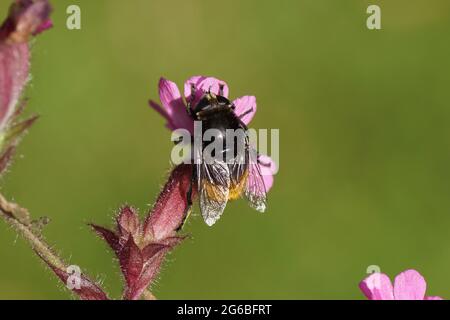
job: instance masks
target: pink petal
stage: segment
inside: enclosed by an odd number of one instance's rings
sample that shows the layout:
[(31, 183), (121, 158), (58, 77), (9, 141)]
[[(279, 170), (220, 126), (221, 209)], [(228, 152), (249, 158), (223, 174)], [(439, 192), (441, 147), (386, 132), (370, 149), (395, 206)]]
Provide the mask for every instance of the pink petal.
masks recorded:
[(425, 300), (444, 300), (444, 299), (438, 296), (428, 296), (423, 299)]
[(213, 77), (195, 76), (189, 79), (185, 82), (184, 89), (184, 95), (187, 101), (191, 101), (191, 88), (194, 84), (196, 91), (196, 95), (193, 103), (194, 107), (204, 93), (210, 91), (218, 96), (220, 85), (224, 85), (224, 97), (228, 97), (229, 93), (229, 89), (227, 84), (225, 82)]
[(267, 193), (272, 187), (274, 182), (274, 175), (276, 172), (276, 165), (274, 161), (268, 156), (264, 155), (260, 155), (259, 159), (260, 163), (259, 165), (262, 176), (265, 184), (266, 190)]
[(426, 288), (426, 281), (420, 273), (415, 270), (408, 270), (401, 273), (395, 278), (394, 285), (394, 292), (395, 300), (423, 300), (425, 296)]
[(367, 278), (360, 282), (359, 286), (361, 290), (364, 294), (369, 300), (394, 300), (393, 287), (391, 282), (388, 276), (382, 273), (374, 273), (367, 277)]
[(249, 124), (255, 115), (257, 110), (256, 97), (252, 96), (244, 96), (242, 97), (237, 99), (233, 102), (236, 108), (235, 110), (235, 114), (247, 125)]
[(162, 107), (152, 101), (150, 102), (150, 106), (160, 113), (160, 114), (166, 118), (167, 122), (167, 127), (171, 130), (175, 130), (181, 128), (186, 129), (193, 133), (193, 120), (188, 116), (187, 110), (180, 93), (175, 83), (172, 82), (161, 77), (159, 84), (159, 93)]

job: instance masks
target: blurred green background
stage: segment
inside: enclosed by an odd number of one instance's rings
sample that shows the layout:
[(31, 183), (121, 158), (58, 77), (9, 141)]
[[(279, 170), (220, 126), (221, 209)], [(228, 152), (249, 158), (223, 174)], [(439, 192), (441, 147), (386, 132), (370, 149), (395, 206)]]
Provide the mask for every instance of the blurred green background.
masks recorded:
[[(53, 0), (55, 28), (40, 37), (33, 45), (33, 79), (27, 91), (29, 113), (39, 113), (42, 117), (23, 142), (13, 166), (0, 185), (3, 193), (29, 209), (34, 216), (48, 215), (53, 220), (44, 233), (62, 255), (102, 281), (113, 297), (121, 296), (120, 272), (105, 244), (87, 228), (88, 221), (111, 226), (115, 210), (125, 202), (141, 208), (142, 216), (154, 201), (167, 175), (172, 144), (162, 118), (146, 105), (149, 98), (158, 99), (157, 86), (160, 75), (178, 82), (180, 87), (190, 75), (211, 75), (228, 81), (232, 98), (251, 93), (258, 98), (258, 112), (252, 126), (256, 128), (279, 128), (281, 137), (280, 171), (270, 195), (269, 212), (261, 216), (241, 201), (230, 204), (218, 225), (208, 229), (197, 212), (189, 221), (185, 231), (193, 236), (171, 254), (153, 290), (160, 299), (268, 298), (281, 299), (363, 299), (357, 285), (370, 265), (377, 265), (392, 277), (409, 267), (419, 270), (428, 280), (428, 294), (450, 298), (450, 125), (450, 42), (450, 4), (449, 0), (393, 1), (330, 0), (246, 1)], [(21, 240), (1, 221), (0, 226), (0, 298), (61, 299), (70, 296)], [(369, 31), (366, 27), (366, 7), (377, 3), (382, 9), (382, 31)], [(66, 7), (77, 3), (82, 9), (82, 31), (66, 30)], [(0, 13), (5, 16), (9, 1), (1, 0)]]

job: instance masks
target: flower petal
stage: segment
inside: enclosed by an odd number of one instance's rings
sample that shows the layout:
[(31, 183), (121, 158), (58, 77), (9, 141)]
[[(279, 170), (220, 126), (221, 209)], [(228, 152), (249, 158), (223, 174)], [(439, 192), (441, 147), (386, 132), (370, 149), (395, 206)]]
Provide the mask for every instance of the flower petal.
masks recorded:
[(162, 105), (166, 108), (166, 110), (170, 115), (170, 113), (174, 107), (180, 107), (184, 106), (181, 100), (181, 95), (177, 86), (175, 83), (164, 78), (161, 78), (159, 82), (159, 94)]
[(189, 79), (185, 82), (184, 89), (184, 95), (187, 101), (191, 101), (191, 89), (193, 84), (196, 90), (196, 94), (193, 101), (193, 105), (197, 104), (201, 97), (204, 93), (210, 91), (218, 96), (220, 90), (220, 86), (223, 85), (223, 93), (224, 97), (228, 98), (229, 93), (229, 89), (227, 84), (223, 81), (213, 77), (198, 76), (194, 76)]
[(157, 104), (150, 100), (150, 106), (160, 113), (160, 114), (166, 118), (167, 122), (167, 127), (171, 130), (175, 130), (181, 128), (186, 129), (193, 133), (193, 120), (188, 116), (187, 110), (180, 93), (175, 83), (172, 82), (161, 77), (159, 84), (159, 94), (162, 105), (162, 108)]
[(359, 286), (361, 290), (364, 294), (369, 300), (394, 300), (393, 287), (391, 282), (388, 276), (382, 273), (374, 273), (367, 277), (367, 278), (360, 282)]
[(252, 96), (244, 96), (242, 97), (237, 99), (233, 102), (236, 108), (234, 112), (246, 125), (248, 125), (256, 114), (257, 106), (256, 101), (256, 97)]
[(444, 299), (438, 296), (427, 296), (423, 299), (426, 300), (444, 300)]
[(395, 278), (394, 285), (394, 292), (395, 300), (423, 300), (425, 296), (426, 288), (426, 281), (420, 273), (415, 270), (408, 270), (401, 273)]

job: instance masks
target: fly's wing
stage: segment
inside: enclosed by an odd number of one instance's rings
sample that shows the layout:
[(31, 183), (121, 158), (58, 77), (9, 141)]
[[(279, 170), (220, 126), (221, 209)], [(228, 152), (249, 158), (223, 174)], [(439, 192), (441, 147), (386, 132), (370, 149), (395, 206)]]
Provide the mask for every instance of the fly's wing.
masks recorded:
[(225, 162), (215, 160), (212, 164), (205, 163), (204, 161), (200, 164), (197, 165), (198, 184), (199, 188), (200, 202), (200, 207), (203, 218), (207, 225), (211, 226), (217, 222), (225, 209), (229, 197), (230, 179), (230, 175), (228, 167)]
[(242, 148), (237, 145), (233, 147), (237, 148), (235, 157), (232, 161), (228, 161), (228, 165), (231, 179), (231, 185), (235, 186), (240, 184), (242, 179), (246, 179), (249, 160), (248, 161), (249, 155), (249, 140), (248, 136), (246, 136), (239, 140), (238, 139), (238, 143), (244, 144)]
[(246, 197), (253, 208), (260, 212), (265, 212), (267, 205), (267, 200), (266, 189), (264, 181), (261, 172), (260, 164), (258, 159), (258, 155), (256, 151), (250, 148), (248, 156), (248, 174), (245, 192)]

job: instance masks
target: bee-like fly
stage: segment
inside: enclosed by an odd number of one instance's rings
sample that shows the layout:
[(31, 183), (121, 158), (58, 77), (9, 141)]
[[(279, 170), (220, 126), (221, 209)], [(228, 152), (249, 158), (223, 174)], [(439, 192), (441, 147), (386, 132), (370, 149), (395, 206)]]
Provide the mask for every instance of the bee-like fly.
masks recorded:
[[(257, 152), (250, 145), (250, 140), (247, 127), (241, 120), (250, 110), (239, 116), (234, 113), (235, 107), (231, 101), (224, 97), (222, 85), (217, 95), (209, 91), (203, 94), (199, 101), (194, 106), (195, 88), (193, 85), (191, 96), (192, 101), (188, 101), (188, 112), (194, 121), (201, 121), (202, 129), (202, 140), (198, 149), (194, 147), (193, 152), (194, 161), (191, 188), (188, 194), (188, 202), (192, 204), (192, 185), (197, 184), (201, 213), (206, 223), (211, 226), (220, 218), (229, 200), (235, 200), (244, 195), (252, 207), (261, 212), (266, 211), (266, 188), (261, 173), (260, 165)], [(214, 146), (221, 146), (221, 148), (211, 148)], [(212, 130), (215, 134), (209, 135)]]

